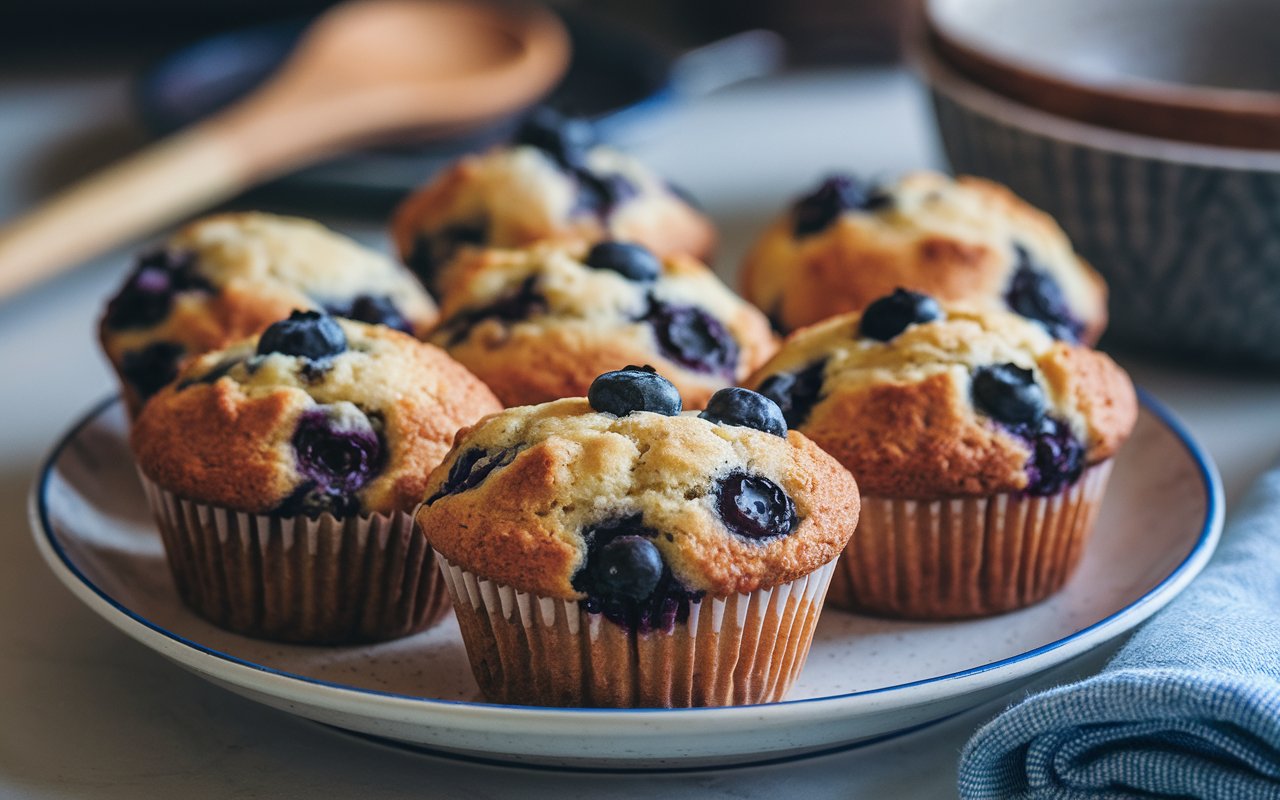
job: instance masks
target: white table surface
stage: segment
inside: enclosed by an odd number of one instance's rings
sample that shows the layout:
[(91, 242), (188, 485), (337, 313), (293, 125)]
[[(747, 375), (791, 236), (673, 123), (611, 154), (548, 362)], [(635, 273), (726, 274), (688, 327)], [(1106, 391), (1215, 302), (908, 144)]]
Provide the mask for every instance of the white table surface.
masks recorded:
[[(1013, 697), (913, 735), (849, 752), (786, 765), (667, 776), (587, 775), (479, 766), (385, 749), (266, 709), (199, 680), (131, 641), (77, 603), (42, 565), (25, 520), (26, 495), (40, 457), (69, 422), (114, 387), (93, 335), (101, 305), (129, 265), (116, 254), (0, 307), (0, 663), (0, 797), (31, 798), (421, 798), (452, 797), (601, 798), (659, 794), (668, 798), (847, 797), (952, 797), (957, 753), (973, 729)], [(941, 164), (925, 97), (908, 75), (891, 69), (791, 75), (732, 88), (669, 112), (634, 149), (695, 192), (722, 226), (726, 240), (718, 267), (728, 274), (754, 231), (788, 199), (830, 168), (846, 168), (872, 175)], [(34, 204), (55, 185), (137, 143), (128, 115), (127, 68), (99, 66), (0, 74), (0, 219)], [(1229, 505), (1280, 452), (1280, 374), (1251, 371), (1232, 374), (1165, 365), (1122, 353), (1119, 359), (1143, 385), (1179, 413), (1220, 464)], [(326, 216), (323, 221), (383, 246), (380, 220)], [(1062, 681), (1100, 666), (1096, 656), (1051, 678)]]

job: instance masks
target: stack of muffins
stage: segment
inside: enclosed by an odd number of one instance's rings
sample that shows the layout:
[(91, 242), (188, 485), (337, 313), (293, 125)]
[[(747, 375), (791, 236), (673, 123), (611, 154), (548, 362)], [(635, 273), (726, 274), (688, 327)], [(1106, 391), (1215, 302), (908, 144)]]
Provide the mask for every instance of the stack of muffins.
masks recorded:
[(824, 600), (845, 611), (935, 620), (1008, 612), (1045, 598), (1068, 580), (1094, 524), (1113, 456), (1135, 424), (1136, 400), (1126, 374), (1091, 346), (1105, 327), (1105, 287), (1052, 221), (992, 183), (923, 173), (881, 186), (833, 175), (779, 217), (747, 255), (740, 299), (705, 266), (716, 232), (685, 194), (626, 155), (596, 143), (590, 126), (543, 111), (532, 115), (511, 145), (464, 158), (402, 204), (391, 227), (403, 267), (311, 222), (260, 214), (227, 214), (196, 221), (140, 261), (101, 319), (101, 339), (133, 417), (132, 444), (181, 599), (210, 622), (247, 635), (308, 644), (367, 642), (405, 636), (439, 622), (452, 604), (480, 691), (495, 703), (606, 707), (732, 705), (782, 700), (803, 666)]

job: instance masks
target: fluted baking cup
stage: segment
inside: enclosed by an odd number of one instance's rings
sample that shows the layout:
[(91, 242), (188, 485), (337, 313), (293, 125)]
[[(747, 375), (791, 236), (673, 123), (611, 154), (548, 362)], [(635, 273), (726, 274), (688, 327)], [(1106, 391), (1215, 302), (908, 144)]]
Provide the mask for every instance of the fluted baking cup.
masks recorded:
[(982, 616), (1014, 610), (1042, 600), (1062, 587), (1075, 569), (1096, 520), (1112, 465), (1109, 459), (1087, 469), (1075, 483), (1051, 497), (1005, 494), (989, 497), (918, 501), (863, 495), (858, 527), (838, 562), (828, 600), (831, 606), (858, 612), (913, 619), (943, 619)]
[(169, 564), (181, 599), (200, 615), (220, 627), (254, 637), (298, 643), (333, 644), (379, 641), (400, 637), (424, 629), (441, 618), (447, 607), (447, 593), (423, 533), (415, 528), (412, 515), (405, 513), (338, 519), (327, 513), (315, 518), (254, 515), (187, 500), (157, 486), (143, 475), (141, 480), (164, 542)]
[(447, 583), (476, 680), (485, 696), (493, 702), (528, 705), (595, 707), (680, 707), (741, 705), (778, 701), (786, 695), (804, 664), (834, 566), (834, 561), (791, 583), (722, 598), (707, 597), (690, 602), (688, 618), (666, 630), (633, 631), (583, 608), (581, 602), (541, 597), (490, 581), (452, 564), (437, 552), (436, 558)]

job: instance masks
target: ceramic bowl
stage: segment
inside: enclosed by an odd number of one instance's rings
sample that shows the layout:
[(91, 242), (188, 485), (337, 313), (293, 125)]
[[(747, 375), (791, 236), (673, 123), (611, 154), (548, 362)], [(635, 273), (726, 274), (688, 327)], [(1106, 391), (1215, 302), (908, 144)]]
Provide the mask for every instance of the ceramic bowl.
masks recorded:
[(1116, 130), (1206, 144), (1272, 150), (1280, 149), (1280, 74), (1274, 54), (1280, 49), (1280, 4), (1270, 0), (1124, 0), (928, 0), (925, 17), (934, 50), (948, 63), (970, 79), (1017, 101), (1059, 115)]
[(1280, 365), (1280, 153), (1196, 145), (1123, 133), (1084, 124), (1023, 105), (975, 84), (941, 61), (925, 44), (914, 55), (930, 88), (942, 141), (954, 171), (995, 179), (1055, 217), (1067, 231), (1078, 250), (1102, 272), (1110, 286), (1110, 325), (1106, 341), (1121, 340), (1179, 355)]

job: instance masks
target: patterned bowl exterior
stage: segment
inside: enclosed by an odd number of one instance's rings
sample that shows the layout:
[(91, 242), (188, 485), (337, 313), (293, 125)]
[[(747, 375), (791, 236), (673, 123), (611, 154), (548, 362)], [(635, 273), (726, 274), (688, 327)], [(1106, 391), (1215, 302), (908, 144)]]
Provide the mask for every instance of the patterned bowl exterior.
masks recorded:
[[(1078, 249), (1107, 279), (1110, 289), (1110, 325), (1107, 338), (1182, 356), (1280, 364), (1280, 170), (1276, 153), (1256, 154), (1264, 168), (1249, 168), (1251, 154), (1203, 147), (1196, 161), (1177, 159), (1180, 149), (1162, 141), (1102, 132), (1100, 138), (1124, 139), (1124, 146), (1114, 148), (1071, 134), (1086, 129), (1077, 123), (1062, 121), (1060, 136), (1054, 118), (967, 84), (957, 91), (955, 77), (939, 81), (936, 64), (931, 73), (933, 103), (944, 147), (954, 170), (997, 180), (1058, 219)], [(1230, 166), (1212, 163), (1215, 152), (1228, 154)], [(1023, 113), (1034, 124), (1022, 125)], [(998, 114), (1000, 107), (1015, 113)]]

